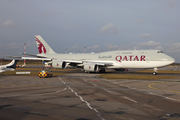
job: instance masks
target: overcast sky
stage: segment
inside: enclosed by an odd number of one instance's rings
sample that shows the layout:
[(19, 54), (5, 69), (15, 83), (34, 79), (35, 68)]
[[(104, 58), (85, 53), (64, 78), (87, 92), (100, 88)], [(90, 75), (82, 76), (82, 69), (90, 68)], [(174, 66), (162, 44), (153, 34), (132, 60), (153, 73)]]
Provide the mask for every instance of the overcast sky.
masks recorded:
[(34, 35), (41, 35), (45, 40), (53, 49), (56, 53), (65, 53), (66, 49), (70, 52), (78, 53), (79, 50), (81, 53), (86, 45), (86, 52), (96, 52), (113, 50), (146, 49), (156, 49), (163, 50), (163, 52), (175, 58), (176, 62), (180, 62), (180, 1), (176, 0), (0, 0), (0, 58), (4, 58), (4, 55), (22, 56), (18, 53), (24, 52), (24, 43), (28, 44), (27, 45), (26, 53), (37, 54), (38, 52), (35, 42)]

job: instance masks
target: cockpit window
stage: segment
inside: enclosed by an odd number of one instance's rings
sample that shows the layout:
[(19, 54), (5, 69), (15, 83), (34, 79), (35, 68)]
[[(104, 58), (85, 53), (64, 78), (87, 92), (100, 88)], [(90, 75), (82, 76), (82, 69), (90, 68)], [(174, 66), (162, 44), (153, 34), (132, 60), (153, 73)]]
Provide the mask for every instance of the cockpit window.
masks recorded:
[(159, 51), (156, 53), (163, 53), (163, 51)]

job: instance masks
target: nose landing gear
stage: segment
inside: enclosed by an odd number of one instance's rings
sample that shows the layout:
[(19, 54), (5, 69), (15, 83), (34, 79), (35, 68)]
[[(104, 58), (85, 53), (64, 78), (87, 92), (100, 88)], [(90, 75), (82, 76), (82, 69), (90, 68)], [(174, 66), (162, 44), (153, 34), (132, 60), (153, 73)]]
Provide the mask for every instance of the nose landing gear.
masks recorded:
[(153, 75), (157, 75), (157, 70), (159, 69), (155, 68), (154, 69)]

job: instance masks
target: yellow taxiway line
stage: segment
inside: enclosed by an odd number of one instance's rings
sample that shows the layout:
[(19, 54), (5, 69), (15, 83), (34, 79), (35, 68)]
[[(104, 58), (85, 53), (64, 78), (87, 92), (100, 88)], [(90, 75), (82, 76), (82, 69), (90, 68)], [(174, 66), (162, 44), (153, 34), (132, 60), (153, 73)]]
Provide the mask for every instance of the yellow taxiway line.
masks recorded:
[(167, 81), (165, 82), (153, 83), (148, 85), (148, 87), (153, 89), (165, 91), (176, 93), (180, 93), (179, 91), (175, 91), (163, 89), (158, 89), (160, 88), (151, 87), (154, 85), (165, 83), (168, 83), (172, 81)]

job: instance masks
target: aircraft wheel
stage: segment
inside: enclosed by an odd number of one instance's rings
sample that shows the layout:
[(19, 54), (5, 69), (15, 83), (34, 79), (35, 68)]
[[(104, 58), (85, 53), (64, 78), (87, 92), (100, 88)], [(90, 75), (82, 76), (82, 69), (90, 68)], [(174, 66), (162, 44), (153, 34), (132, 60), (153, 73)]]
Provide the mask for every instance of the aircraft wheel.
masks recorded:
[(42, 75), (40, 73), (39, 77), (42, 78)]
[(153, 72), (153, 75), (157, 75), (157, 72)]

